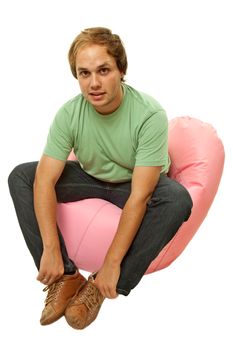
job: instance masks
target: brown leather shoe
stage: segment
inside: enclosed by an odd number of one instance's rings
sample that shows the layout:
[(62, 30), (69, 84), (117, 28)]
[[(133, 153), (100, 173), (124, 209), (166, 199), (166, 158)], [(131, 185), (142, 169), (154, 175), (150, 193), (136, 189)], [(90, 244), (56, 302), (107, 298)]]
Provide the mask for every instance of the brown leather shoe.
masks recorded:
[(82, 329), (86, 327), (95, 320), (97, 316), (101, 306), (104, 300), (103, 296), (93, 282), (94, 280), (92, 274), (88, 279), (88, 281), (81, 291), (74, 296), (71, 301), (67, 307), (65, 312), (65, 316), (66, 320), (70, 326), (76, 329)]
[(60, 279), (56, 282), (44, 288), (43, 291), (48, 291), (48, 293), (45, 302), (45, 307), (42, 313), (40, 321), (41, 325), (46, 325), (50, 324), (54, 322), (64, 315), (65, 310), (72, 297), (86, 284), (86, 280), (78, 271), (72, 275), (65, 275)]

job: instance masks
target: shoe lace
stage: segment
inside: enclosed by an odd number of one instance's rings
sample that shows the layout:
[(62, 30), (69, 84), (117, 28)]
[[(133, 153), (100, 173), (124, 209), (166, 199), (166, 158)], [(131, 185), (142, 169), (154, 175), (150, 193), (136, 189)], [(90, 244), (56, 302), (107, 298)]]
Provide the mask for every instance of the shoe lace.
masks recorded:
[(53, 284), (47, 286), (43, 289), (43, 293), (44, 292), (48, 291), (47, 298), (46, 296), (45, 302), (45, 306), (49, 305), (48, 304), (56, 299), (64, 283), (63, 279), (58, 281), (53, 283)]
[(91, 313), (94, 312), (95, 309), (100, 306), (103, 300), (103, 297), (98, 289), (94, 286), (92, 282), (91, 281), (85, 289), (84, 287), (83, 294), (81, 291), (81, 295), (79, 299), (82, 304), (83, 302)]

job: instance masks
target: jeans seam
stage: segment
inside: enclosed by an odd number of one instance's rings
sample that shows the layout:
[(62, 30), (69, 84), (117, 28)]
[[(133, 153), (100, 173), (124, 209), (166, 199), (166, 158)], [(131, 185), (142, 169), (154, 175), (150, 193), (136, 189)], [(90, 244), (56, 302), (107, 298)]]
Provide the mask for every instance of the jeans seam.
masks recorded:
[(109, 187), (106, 186), (106, 187), (93, 184), (79, 184), (67, 183), (69, 184), (61, 185), (63, 184), (59, 185), (58, 186), (62, 188), (70, 187), (74, 186), (72, 187), (85, 187), (85, 186), (99, 189), (108, 191), (113, 192), (118, 192), (129, 193), (131, 192), (123, 189), (116, 189)]
[(77, 184), (71, 183), (67, 183), (64, 185), (60, 184), (57, 186), (62, 187), (68, 187), (66, 186), (71, 187), (69, 186), (78, 187), (84, 187), (86, 186), (91, 187), (95, 187), (101, 189), (103, 189), (103, 187), (98, 185), (88, 183), (86, 184)]

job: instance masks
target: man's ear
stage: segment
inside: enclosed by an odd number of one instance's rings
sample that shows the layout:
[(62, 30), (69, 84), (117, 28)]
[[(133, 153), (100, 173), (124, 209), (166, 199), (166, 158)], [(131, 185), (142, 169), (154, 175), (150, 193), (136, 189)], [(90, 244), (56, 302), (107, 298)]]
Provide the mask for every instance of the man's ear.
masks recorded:
[(120, 73), (121, 80), (125, 79), (124, 78), (124, 74), (125, 73), (121, 72)]

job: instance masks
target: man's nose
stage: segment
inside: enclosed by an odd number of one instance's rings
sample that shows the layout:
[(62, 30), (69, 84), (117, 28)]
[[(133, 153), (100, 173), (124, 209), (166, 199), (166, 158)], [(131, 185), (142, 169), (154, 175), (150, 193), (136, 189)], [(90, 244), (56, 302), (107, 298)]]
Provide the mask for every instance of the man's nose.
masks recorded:
[(101, 84), (100, 79), (99, 79), (97, 74), (95, 73), (94, 73), (91, 75), (91, 79), (90, 84), (92, 89), (96, 89), (100, 87)]

